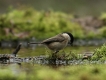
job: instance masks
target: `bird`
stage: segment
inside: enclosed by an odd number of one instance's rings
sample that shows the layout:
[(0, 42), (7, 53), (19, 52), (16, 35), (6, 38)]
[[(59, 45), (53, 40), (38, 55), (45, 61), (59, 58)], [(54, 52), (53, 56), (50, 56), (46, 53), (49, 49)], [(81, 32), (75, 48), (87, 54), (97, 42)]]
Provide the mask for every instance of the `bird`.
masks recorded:
[(49, 49), (55, 53), (57, 53), (64, 48), (69, 44), (73, 44), (74, 40), (74, 39), (73, 35), (69, 32), (64, 32), (59, 34), (58, 34), (50, 38), (44, 40), (40, 42), (31, 42), (28, 44), (42, 44), (46, 45)]

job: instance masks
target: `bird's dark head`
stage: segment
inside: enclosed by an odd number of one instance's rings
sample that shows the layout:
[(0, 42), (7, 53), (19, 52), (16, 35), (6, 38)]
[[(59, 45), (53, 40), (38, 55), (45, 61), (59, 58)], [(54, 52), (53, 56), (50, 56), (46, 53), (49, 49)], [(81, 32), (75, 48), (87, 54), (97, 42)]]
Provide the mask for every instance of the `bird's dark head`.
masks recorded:
[(70, 38), (69, 43), (69, 44), (73, 44), (74, 40), (74, 38), (72, 34), (68, 32), (64, 32), (64, 33), (68, 34)]

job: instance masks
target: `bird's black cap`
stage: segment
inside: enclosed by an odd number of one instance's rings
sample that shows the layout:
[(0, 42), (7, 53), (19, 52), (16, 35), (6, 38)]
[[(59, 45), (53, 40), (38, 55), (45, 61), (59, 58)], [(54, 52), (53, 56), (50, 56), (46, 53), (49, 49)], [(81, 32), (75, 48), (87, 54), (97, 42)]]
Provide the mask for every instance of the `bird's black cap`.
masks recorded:
[(74, 39), (73, 35), (69, 32), (63, 32), (66, 33), (70, 36), (70, 44), (73, 44), (74, 40)]

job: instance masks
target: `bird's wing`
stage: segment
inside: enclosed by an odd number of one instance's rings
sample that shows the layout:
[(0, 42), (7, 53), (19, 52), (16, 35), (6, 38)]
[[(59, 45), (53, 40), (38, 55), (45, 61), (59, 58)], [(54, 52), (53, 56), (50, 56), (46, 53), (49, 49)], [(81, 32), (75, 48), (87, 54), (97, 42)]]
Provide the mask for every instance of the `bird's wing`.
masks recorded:
[(57, 42), (61, 42), (65, 40), (65, 38), (60, 34), (58, 35), (57, 35), (53, 37), (47, 39), (42, 42), (42, 43), (46, 43)]

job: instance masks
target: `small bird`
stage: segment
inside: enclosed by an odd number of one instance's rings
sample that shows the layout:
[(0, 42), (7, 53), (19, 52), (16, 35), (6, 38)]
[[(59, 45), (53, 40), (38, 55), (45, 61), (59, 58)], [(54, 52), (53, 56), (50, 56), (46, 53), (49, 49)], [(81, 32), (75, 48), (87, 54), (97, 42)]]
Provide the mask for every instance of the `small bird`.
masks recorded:
[(32, 42), (28, 44), (43, 44), (47, 46), (50, 50), (54, 51), (54, 53), (56, 53), (63, 49), (64, 48), (69, 44), (72, 44), (74, 40), (74, 38), (72, 34), (68, 32), (65, 32), (61, 33), (55, 36), (42, 41), (43, 42), (36, 42), (38, 43)]

